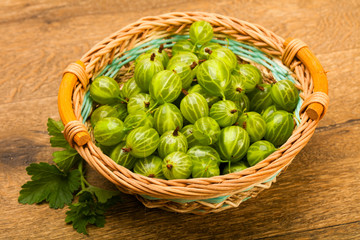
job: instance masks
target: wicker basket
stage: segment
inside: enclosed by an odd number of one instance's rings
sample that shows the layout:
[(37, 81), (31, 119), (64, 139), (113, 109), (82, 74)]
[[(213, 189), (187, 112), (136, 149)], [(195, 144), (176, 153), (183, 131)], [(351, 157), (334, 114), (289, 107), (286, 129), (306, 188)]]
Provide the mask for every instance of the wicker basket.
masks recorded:
[[(65, 127), (64, 134), (68, 141), (92, 167), (114, 184), (124, 193), (133, 194), (146, 206), (150, 208), (156, 207), (177, 212), (189, 212), (197, 214), (205, 214), (211, 212), (216, 212), (235, 207), (246, 200), (257, 195), (261, 191), (270, 187), (276, 180), (276, 176), (287, 167), (312, 136), (319, 121), (325, 114), (329, 102), (326, 75), (318, 60), (302, 41), (294, 39), (283, 39), (263, 27), (233, 18), (215, 14), (195, 12), (191, 13), (171, 13), (153, 17), (147, 17), (125, 27), (97, 44), (78, 61), (70, 65), (65, 71), (59, 91), (58, 102), (59, 112)], [(157, 47), (163, 42), (166, 48), (172, 46), (177, 40), (187, 38), (189, 28), (192, 23), (201, 20), (207, 21), (213, 25), (215, 41), (228, 46), (239, 56), (239, 61), (251, 62), (261, 69), (264, 79), (268, 81), (280, 80), (285, 78), (293, 79), (300, 90), (301, 100), (296, 110), (297, 126), (288, 140), (281, 148), (256, 165), (243, 171), (209, 178), (169, 180), (155, 179), (139, 175), (115, 163), (96, 146), (90, 132), (91, 127), (87, 117), (91, 111), (91, 101), (88, 95), (89, 80), (101, 75), (111, 76), (123, 81), (131, 77), (133, 69), (133, 60), (148, 48)]]

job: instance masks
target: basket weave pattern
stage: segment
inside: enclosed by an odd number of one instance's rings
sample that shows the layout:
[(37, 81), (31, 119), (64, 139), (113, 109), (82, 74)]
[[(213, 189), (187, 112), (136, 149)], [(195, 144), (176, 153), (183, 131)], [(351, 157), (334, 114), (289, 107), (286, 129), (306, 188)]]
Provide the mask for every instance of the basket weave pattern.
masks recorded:
[[(188, 34), (188, 30), (191, 24), (196, 21), (205, 20), (213, 26), (215, 37), (224, 39), (229, 38), (252, 45), (274, 58), (280, 59), (293, 72), (293, 76), (299, 84), (297, 86), (301, 91), (300, 96), (304, 101), (300, 111), (300, 123), (286, 143), (278, 150), (256, 165), (240, 172), (217, 176), (209, 178), (166, 180), (150, 178), (135, 173), (117, 164), (106, 155), (91, 141), (82, 147), (76, 144), (72, 145), (88, 163), (92, 167), (114, 184), (123, 192), (136, 195), (139, 200), (147, 207), (158, 207), (177, 212), (190, 212), (198, 214), (203, 214), (211, 212), (218, 212), (229, 208), (236, 207), (243, 201), (255, 196), (262, 190), (270, 187), (272, 183), (276, 181), (276, 175), (286, 168), (303, 147), (307, 144), (314, 132), (318, 122), (310, 119), (305, 110), (308, 105), (315, 102), (322, 104), (326, 112), (328, 101), (327, 95), (319, 92), (313, 93), (313, 85), (310, 73), (303, 63), (294, 58), (298, 50), (306, 45), (302, 42), (294, 39), (284, 49), (284, 39), (260, 26), (217, 14), (201, 13), (172, 13), (154, 17), (147, 17), (125, 27), (99, 43), (83, 56), (81, 60), (85, 65), (85, 69), (75, 64), (69, 66), (66, 71), (74, 73), (79, 80), (73, 92), (73, 107), (75, 115), (78, 121), (69, 122), (65, 127), (64, 134), (71, 144), (77, 131), (83, 131), (85, 127), (82, 123), (81, 108), (88, 85), (89, 79), (96, 77), (103, 69), (115, 59), (119, 58), (124, 52), (151, 40), (168, 37), (175, 34), (183, 35)], [(229, 195), (220, 203), (205, 202), (201, 200)], [(169, 200), (171, 199), (194, 200), (186, 203), (180, 203)], [(150, 196), (161, 200), (150, 200), (142, 197), (141, 195)], [(273, 178), (265, 183), (269, 178)]]

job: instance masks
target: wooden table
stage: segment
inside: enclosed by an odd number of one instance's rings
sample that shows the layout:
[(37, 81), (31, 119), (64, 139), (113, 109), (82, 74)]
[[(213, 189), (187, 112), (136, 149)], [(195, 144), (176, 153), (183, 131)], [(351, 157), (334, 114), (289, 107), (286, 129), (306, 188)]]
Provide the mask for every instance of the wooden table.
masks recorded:
[[(197, 1), (184, 0), (172, 1), (157, 0), (105, 1), (92, 0), (86, 1), (54, 0), (50, 1), (15, 0), (0, 2), (0, 187), (0, 239), (223, 239), (360, 239), (360, 64), (360, 1), (304, 1), (300, 0), (280, 1), (233, 1), (227, 0), (209, 1), (205, 0)], [(57, 210), (49, 209), (48, 205), (22, 205), (17, 202), (20, 188), (29, 178), (24, 169), (32, 162), (50, 162), (52, 152), (46, 130), (47, 117), (58, 119), (57, 94), (62, 72), (68, 64), (78, 59), (93, 45), (113, 32), (143, 16), (159, 14), (174, 11), (197, 11), (201, 10), (232, 16), (262, 25), (284, 37), (297, 37), (307, 43), (320, 60), (328, 74), (331, 103), (328, 112), (311, 140), (273, 187), (235, 209), (216, 214), (201, 216), (171, 213), (154, 209), (146, 209), (132, 196), (123, 195), (124, 202), (113, 209), (107, 216), (107, 222), (104, 228), (89, 227), (90, 238), (80, 235), (64, 222), (66, 209)], [(89, 174), (90, 181), (97, 186), (114, 187), (92, 170)]]

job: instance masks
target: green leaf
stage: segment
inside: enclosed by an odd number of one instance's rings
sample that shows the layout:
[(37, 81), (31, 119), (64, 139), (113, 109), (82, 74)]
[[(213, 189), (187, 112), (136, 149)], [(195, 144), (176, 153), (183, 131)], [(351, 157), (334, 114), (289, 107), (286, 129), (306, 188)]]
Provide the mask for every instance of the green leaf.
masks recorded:
[(40, 203), (44, 201), (48, 201), (51, 208), (63, 208), (65, 204), (71, 203), (73, 198), (73, 192), (79, 188), (80, 184), (80, 172), (77, 170), (73, 170), (66, 174), (58, 169), (55, 165), (51, 165), (47, 163), (42, 162), (37, 164), (35, 163), (31, 164), (26, 170), (29, 175), (32, 175), (31, 180), (24, 184), (21, 191), (18, 199), (19, 203), (25, 204), (29, 204)]
[(78, 195), (86, 191), (96, 195), (98, 202), (103, 203), (105, 203), (110, 199), (115, 196), (117, 196), (121, 193), (118, 191), (113, 191), (107, 190), (93, 186), (90, 186), (80, 192), (79, 193)]
[(48, 124), (47, 122), (48, 130), (48, 134), (51, 136), (50, 141), (52, 147), (55, 147), (70, 148), (70, 146), (66, 140), (62, 132), (64, 129), (63, 123), (60, 121), (56, 121), (50, 118), (48, 118)]
[(98, 227), (103, 227), (105, 223), (105, 218), (104, 214), (106, 210), (117, 202), (117, 197), (110, 198), (106, 203), (101, 203), (95, 200), (93, 194), (88, 191), (83, 191), (79, 197), (79, 202), (74, 204), (70, 204), (69, 207), (70, 210), (66, 212), (67, 217), (65, 218), (66, 223), (72, 223), (74, 229), (76, 229), (78, 233), (88, 234), (86, 229), (87, 225), (92, 224), (96, 225)]
[(66, 172), (70, 170), (76, 163), (78, 163), (81, 158), (77, 151), (74, 149), (70, 148), (62, 151), (57, 151), (52, 154), (54, 158), (53, 157), (53, 161), (57, 164), (58, 167)]

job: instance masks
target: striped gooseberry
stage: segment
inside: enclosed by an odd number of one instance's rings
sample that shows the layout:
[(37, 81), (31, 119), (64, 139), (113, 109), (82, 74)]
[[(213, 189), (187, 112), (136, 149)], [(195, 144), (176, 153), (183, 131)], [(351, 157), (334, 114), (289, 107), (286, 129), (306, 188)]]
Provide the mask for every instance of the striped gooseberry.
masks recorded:
[(134, 168), (134, 172), (138, 174), (152, 178), (166, 179), (162, 171), (162, 159), (157, 156), (153, 155), (152, 155), (145, 158), (138, 159), (135, 164)]
[(183, 117), (181, 114), (180, 110), (173, 104), (169, 103), (165, 103), (159, 107), (155, 110), (154, 119), (154, 126), (157, 131), (161, 135), (168, 131), (173, 131), (177, 128), (181, 129), (183, 126)]
[(183, 152), (178, 151), (170, 154), (166, 156), (163, 160), (162, 165), (162, 169), (163, 173), (168, 180), (175, 179), (185, 179), (189, 178), (192, 172), (193, 164), (191, 157), (187, 155), (187, 154)]
[(247, 153), (247, 160), (251, 167), (252, 166), (253, 166), (267, 157), (271, 154), (276, 151), (276, 149), (272, 143), (268, 141), (264, 140), (260, 140), (255, 142), (251, 145), (250, 146)]
[(219, 125), (221, 127), (226, 127), (232, 125), (237, 121), (238, 117), (238, 111), (237, 107), (235, 103), (229, 100), (223, 100), (215, 103), (210, 109), (210, 117), (214, 119)]
[(155, 74), (165, 69), (164, 68), (163, 63), (155, 59), (155, 55), (154, 53), (149, 57), (147, 57), (138, 62), (135, 67), (134, 74), (135, 81), (138, 86), (142, 91), (147, 92), (149, 91), (149, 86), (152, 79)]
[(182, 152), (186, 152), (188, 147), (187, 139), (181, 132), (180, 133), (178, 128), (176, 128), (176, 129), (172, 131), (168, 131), (161, 135), (160, 140), (160, 142), (158, 148), (158, 153), (161, 158), (165, 158), (168, 155), (173, 152), (179, 151)]
[(266, 133), (264, 137), (264, 139), (270, 142), (276, 147), (278, 147), (285, 143), (292, 133), (294, 128), (294, 124), (293, 115), (285, 111), (281, 110), (274, 112), (273, 114), (269, 116), (266, 122)]
[(238, 162), (240, 160), (245, 156), (250, 145), (250, 139), (248, 133), (242, 128), (238, 126), (230, 126), (222, 129), (218, 140), (217, 145), (218, 152), (223, 160), (234, 162)]
[(102, 145), (107, 146), (112, 146), (118, 144), (122, 140), (126, 133), (124, 130), (124, 126), (123, 122), (119, 119), (114, 117), (107, 117), (98, 121), (95, 126), (94, 131), (94, 136), (96, 141)]
[(143, 158), (149, 156), (155, 152), (159, 144), (159, 135), (155, 129), (147, 127), (139, 127), (137, 128), (132, 130), (129, 134), (126, 139), (126, 146), (125, 151), (129, 151), (131, 155), (137, 158)]
[(202, 117), (197, 120), (194, 125), (194, 130), (193, 134), (197, 141), (203, 145), (211, 145), (216, 143), (219, 137), (220, 133), (220, 129), (219, 125), (215, 120), (210, 117)]
[(266, 123), (265, 121), (259, 113), (255, 112), (245, 112), (239, 117), (237, 121), (238, 125), (246, 130), (250, 138), (250, 142), (255, 142), (261, 140), (264, 136), (266, 132)]

